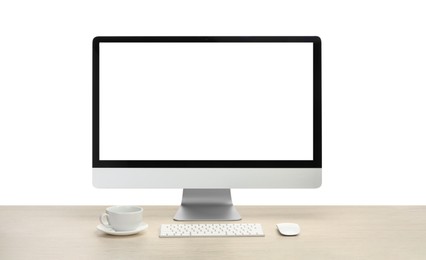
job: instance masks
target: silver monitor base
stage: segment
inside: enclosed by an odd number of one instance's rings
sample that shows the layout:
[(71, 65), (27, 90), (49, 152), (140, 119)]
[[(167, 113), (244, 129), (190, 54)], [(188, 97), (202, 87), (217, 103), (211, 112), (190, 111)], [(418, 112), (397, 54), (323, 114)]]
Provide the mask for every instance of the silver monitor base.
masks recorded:
[(196, 220), (242, 220), (240, 215), (233, 205), (231, 196), (230, 189), (184, 189), (183, 192), (182, 202), (173, 220), (183, 221)]

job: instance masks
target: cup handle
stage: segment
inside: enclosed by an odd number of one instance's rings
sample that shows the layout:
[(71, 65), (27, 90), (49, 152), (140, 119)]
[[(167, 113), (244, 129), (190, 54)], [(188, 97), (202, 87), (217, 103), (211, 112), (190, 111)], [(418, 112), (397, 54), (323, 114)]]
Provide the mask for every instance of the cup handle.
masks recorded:
[(102, 213), (104, 214), (100, 215), (99, 219), (101, 224), (103, 224), (105, 226), (110, 228), (111, 226), (109, 222), (108, 215), (107, 213)]

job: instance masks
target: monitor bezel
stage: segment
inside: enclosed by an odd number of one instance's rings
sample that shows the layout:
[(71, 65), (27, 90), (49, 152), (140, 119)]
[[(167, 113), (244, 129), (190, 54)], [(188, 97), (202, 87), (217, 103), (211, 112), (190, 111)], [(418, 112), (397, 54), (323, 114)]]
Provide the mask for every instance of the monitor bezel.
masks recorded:
[[(321, 39), (317, 36), (98, 36), (93, 39), (92, 73), (93, 99), (92, 118), (93, 122), (92, 135), (93, 139), (92, 146), (92, 164), (93, 168), (322, 168), (322, 135), (321, 102)], [(99, 44), (108, 42), (282, 42), (284, 43), (289, 42), (293, 43), (302, 42), (313, 43), (313, 160), (100, 160), (99, 155), (99, 66)]]

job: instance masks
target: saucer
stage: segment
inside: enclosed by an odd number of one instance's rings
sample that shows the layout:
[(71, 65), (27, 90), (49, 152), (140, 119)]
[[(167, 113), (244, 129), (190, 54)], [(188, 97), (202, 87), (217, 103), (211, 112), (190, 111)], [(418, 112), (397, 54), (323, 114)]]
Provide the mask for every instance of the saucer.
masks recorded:
[(103, 224), (99, 224), (97, 227), (97, 229), (101, 231), (110, 235), (123, 236), (129, 235), (133, 235), (138, 233), (144, 230), (148, 227), (148, 224), (144, 223), (143, 223), (135, 229), (134, 230), (126, 231), (117, 231), (109, 227), (104, 226)]

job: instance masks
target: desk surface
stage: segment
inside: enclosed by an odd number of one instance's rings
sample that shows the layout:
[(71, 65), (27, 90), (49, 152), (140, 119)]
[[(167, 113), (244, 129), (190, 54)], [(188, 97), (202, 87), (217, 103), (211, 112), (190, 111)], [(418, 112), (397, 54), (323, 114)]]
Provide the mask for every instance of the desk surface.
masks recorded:
[[(97, 231), (98, 217), (104, 210), (106, 206), (0, 206), (0, 259), (217, 259), (376, 259), (426, 259), (426, 206), (243, 206), (237, 207), (243, 218), (242, 223), (262, 223), (266, 237), (222, 238), (158, 238), (160, 224), (174, 222), (172, 219), (177, 207), (144, 206), (144, 222), (149, 223), (149, 228), (141, 234), (125, 237), (116, 237), (107, 235)], [(301, 234), (296, 237), (284, 237), (278, 234), (275, 224), (281, 222), (295, 222), (301, 226)]]

